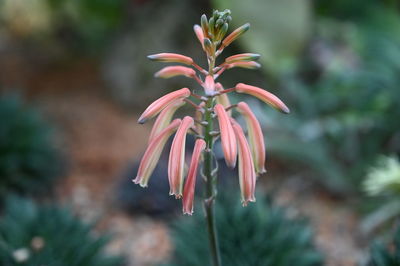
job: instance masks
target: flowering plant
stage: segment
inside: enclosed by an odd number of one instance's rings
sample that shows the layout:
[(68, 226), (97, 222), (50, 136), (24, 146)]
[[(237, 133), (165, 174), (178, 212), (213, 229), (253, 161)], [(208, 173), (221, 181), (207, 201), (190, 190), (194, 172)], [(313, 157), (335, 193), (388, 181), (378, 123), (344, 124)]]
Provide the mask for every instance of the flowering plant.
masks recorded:
[[(158, 115), (150, 134), (148, 147), (141, 161), (137, 175), (133, 181), (143, 187), (147, 186), (150, 177), (159, 159), (164, 146), (168, 138), (175, 133), (170, 152), (168, 167), (168, 176), (170, 187), (170, 194), (178, 198), (183, 198), (183, 213), (191, 215), (193, 211), (193, 203), (198, 165), (203, 159), (203, 169), (202, 174), (206, 183), (207, 191), (207, 197), (204, 202), (209, 233), (213, 261), (214, 265), (220, 265), (214, 218), (214, 203), (216, 195), (216, 188), (217, 168), (214, 163), (213, 148), (214, 142), (220, 138), (226, 164), (233, 169), (237, 162), (242, 205), (255, 201), (255, 193), (256, 176), (265, 172), (265, 152), (264, 139), (260, 124), (248, 105), (244, 101), (232, 105), (227, 94), (234, 92), (248, 94), (257, 98), (284, 113), (289, 113), (288, 107), (277, 97), (264, 89), (238, 82), (235, 87), (226, 89), (216, 80), (225, 70), (237, 67), (251, 69), (259, 68), (260, 64), (255, 61), (261, 56), (251, 53), (238, 54), (226, 58), (220, 65), (216, 66), (216, 59), (222, 53), (224, 49), (249, 29), (250, 24), (244, 24), (225, 37), (231, 17), (229, 9), (221, 12), (215, 10), (211, 18), (207, 19), (206, 15), (201, 16), (201, 26), (195, 24), (194, 31), (207, 57), (208, 63), (208, 70), (201, 67), (191, 58), (183, 55), (172, 53), (161, 53), (148, 56), (151, 60), (170, 63), (180, 63), (187, 66), (167, 66), (156, 73), (155, 77), (168, 78), (176, 76), (184, 76), (195, 79), (205, 91), (202, 95), (197, 94), (187, 88), (183, 88), (165, 95), (154, 102), (143, 112), (138, 121), (141, 124)], [(186, 137), (187, 133), (194, 133), (196, 139), (188, 172), (185, 180), (184, 170)], [(172, 119), (176, 110), (187, 103), (194, 107), (195, 111), (194, 116), (186, 116), (182, 119)], [(246, 119), (249, 142), (242, 128), (231, 115), (234, 108)], [(218, 122), (218, 127), (213, 126)]]

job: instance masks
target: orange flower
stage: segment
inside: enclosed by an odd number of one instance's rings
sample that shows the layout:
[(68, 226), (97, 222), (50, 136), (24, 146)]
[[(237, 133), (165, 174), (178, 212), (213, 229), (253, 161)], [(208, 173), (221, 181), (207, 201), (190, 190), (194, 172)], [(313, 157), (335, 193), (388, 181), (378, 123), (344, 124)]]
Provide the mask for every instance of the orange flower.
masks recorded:
[(150, 60), (162, 62), (169, 62), (182, 63), (188, 65), (192, 65), (193, 61), (193, 59), (189, 57), (182, 55), (174, 53), (158, 53), (160, 54), (156, 54), (147, 56)]
[(148, 119), (150, 119), (155, 116), (165, 108), (171, 101), (181, 98), (185, 98), (189, 97), (191, 93), (189, 89), (187, 88), (182, 88), (182, 89), (169, 93), (161, 97), (155, 101), (150, 105), (147, 108), (142, 114), (138, 120), (138, 123), (141, 124), (145, 123)]
[(246, 206), (248, 202), (255, 202), (255, 198), (254, 193), (255, 193), (256, 175), (254, 167), (253, 159), (251, 153), (248, 143), (241, 127), (235, 120), (231, 118), (232, 126), (238, 141), (239, 151), (238, 156), (239, 158), (238, 163), (239, 167), (238, 171), (239, 175), (239, 183), (240, 185), (242, 202), (243, 206)]
[(182, 121), (182, 122), (175, 135), (171, 148), (169, 158), (168, 169), (168, 173), (170, 188), (170, 195), (175, 195), (179, 199), (182, 195), (182, 190), (183, 186), (185, 154), (186, 137), (188, 129), (194, 126), (194, 122), (193, 118), (189, 116), (185, 116)]
[(245, 102), (241, 102), (237, 104), (237, 109), (245, 118), (248, 130), (249, 139), (250, 147), (252, 154), (254, 162), (256, 174), (257, 173), (261, 174), (266, 172), (265, 167), (265, 147), (263, 134), (259, 123), (256, 117), (249, 107)]
[(166, 106), (166, 108), (160, 112), (152, 128), (149, 138), (149, 143), (165, 128), (166, 128), (171, 121), (173, 116), (177, 109), (184, 105), (185, 103), (182, 98), (175, 100)]
[(289, 109), (278, 97), (271, 93), (258, 87), (253, 86), (241, 83), (238, 83), (235, 87), (236, 92), (241, 93), (245, 93), (254, 96), (275, 108), (276, 109), (284, 113), (288, 114), (290, 111)]
[(166, 142), (169, 138), (181, 124), (181, 119), (175, 119), (172, 123), (160, 132), (149, 144), (140, 163), (137, 175), (133, 182), (143, 187), (147, 187), (148, 181), (159, 159)]
[(185, 184), (183, 194), (183, 213), (185, 214), (192, 215), (193, 211), (193, 205), (195, 189), (197, 172), (198, 164), (199, 164), (202, 151), (204, 150), (206, 146), (206, 142), (202, 139), (197, 139), (194, 148), (189, 169), (187, 178)]
[(169, 67), (165, 67), (157, 72), (156, 72), (154, 76), (156, 77), (163, 78), (169, 78), (182, 75), (183, 76), (185, 76), (191, 78), (195, 77), (196, 73), (192, 68), (181, 66), (167, 66)]
[(230, 122), (230, 118), (225, 110), (224, 106), (220, 104), (216, 104), (214, 108), (214, 112), (215, 112), (218, 118), (219, 125), (221, 138), (222, 149), (224, 154), (226, 163), (230, 168), (234, 168), (236, 164), (237, 150), (237, 145), (234, 131)]

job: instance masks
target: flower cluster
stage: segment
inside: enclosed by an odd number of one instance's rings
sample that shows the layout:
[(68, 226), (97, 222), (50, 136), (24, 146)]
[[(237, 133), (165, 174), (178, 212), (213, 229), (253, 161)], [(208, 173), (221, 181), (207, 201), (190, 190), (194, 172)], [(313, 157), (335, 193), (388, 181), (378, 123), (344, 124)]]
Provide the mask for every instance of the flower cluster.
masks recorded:
[[(232, 88), (224, 89), (221, 83), (215, 81), (225, 70), (237, 67), (251, 69), (259, 68), (260, 64), (255, 61), (259, 58), (259, 54), (247, 53), (239, 54), (228, 57), (220, 65), (216, 66), (216, 58), (222, 53), (224, 49), (249, 29), (250, 25), (246, 24), (238, 28), (225, 37), (231, 17), (229, 9), (222, 12), (214, 11), (213, 15), (209, 20), (204, 14), (201, 18), (201, 26), (195, 24), (194, 31), (208, 59), (208, 70), (204, 69), (194, 62), (192, 58), (183, 55), (172, 53), (161, 53), (148, 56), (150, 60), (169, 63), (179, 63), (187, 66), (167, 66), (156, 73), (155, 77), (168, 78), (176, 76), (184, 76), (195, 79), (204, 90), (204, 94), (200, 95), (187, 88), (183, 88), (167, 94), (152, 103), (141, 115), (138, 122), (143, 123), (158, 115), (150, 134), (148, 147), (143, 157), (136, 177), (133, 181), (143, 187), (147, 186), (150, 177), (159, 159), (164, 146), (169, 137), (175, 133), (170, 152), (168, 168), (168, 177), (170, 188), (170, 194), (178, 198), (183, 197), (183, 213), (192, 214), (197, 171), (203, 153), (212, 153), (213, 142), (220, 138), (226, 164), (233, 169), (238, 164), (239, 181), (243, 206), (255, 200), (254, 194), (257, 175), (265, 173), (265, 152), (264, 139), (260, 124), (249, 106), (244, 102), (231, 104), (228, 94), (233, 92), (251, 95), (257, 98), (284, 113), (289, 113), (288, 107), (277, 97), (264, 89), (241, 83)], [(186, 137), (189, 133), (197, 136), (188, 172), (185, 180), (185, 153)], [(194, 107), (195, 111), (194, 116), (186, 116), (182, 119), (173, 119), (174, 114), (183, 104), (188, 104)], [(237, 110), (246, 120), (248, 139), (242, 128), (232, 116), (232, 110)], [(218, 121), (218, 128), (214, 126), (214, 120)]]

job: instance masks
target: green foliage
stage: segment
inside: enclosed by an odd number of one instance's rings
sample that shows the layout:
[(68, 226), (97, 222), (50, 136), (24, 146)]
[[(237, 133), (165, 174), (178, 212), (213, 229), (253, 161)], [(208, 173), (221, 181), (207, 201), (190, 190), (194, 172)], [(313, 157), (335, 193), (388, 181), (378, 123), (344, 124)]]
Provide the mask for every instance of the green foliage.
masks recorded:
[(370, 257), (369, 261), (367, 265), (370, 266), (396, 266), (400, 265), (400, 226), (395, 233), (392, 241), (389, 245), (385, 245), (380, 242), (376, 242), (371, 246), (370, 253)]
[(9, 197), (6, 201), (3, 218), (0, 221), (0, 264), (4, 266), (22, 265), (31, 266), (45, 265), (58, 266), (112, 266), (123, 265), (123, 261), (121, 257), (115, 256), (108, 256), (102, 252), (109, 240), (108, 236), (93, 234), (93, 225), (83, 223), (72, 215), (69, 211), (53, 206), (39, 206), (28, 200), (16, 197)]
[(0, 130), (0, 199), (4, 197), (6, 193), (11, 192), (24, 193), (22, 194), (44, 192), (60, 173), (61, 160), (57, 151), (53, 146), (50, 137), (50, 127), (45, 123), (37, 112), (22, 105), (18, 98), (14, 97), (3, 97), (0, 97), (0, 119), (1, 123)]
[[(274, 206), (269, 200), (258, 198), (256, 204), (251, 204), (246, 207), (242, 207), (238, 200), (231, 197), (226, 198), (218, 196), (216, 215), (217, 227), (219, 231), (219, 239), (223, 264), (232, 266), (271, 265), (275, 266), (294, 265), (303, 266), (322, 265), (322, 256), (314, 247), (312, 241), (312, 231), (303, 220), (287, 219), (284, 209)], [(184, 217), (174, 226), (173, 235), (176, 248), (173, 265), (209, 265), (208, 245), (206, 227), (201, 207), (197, 205), (194, 217)]]

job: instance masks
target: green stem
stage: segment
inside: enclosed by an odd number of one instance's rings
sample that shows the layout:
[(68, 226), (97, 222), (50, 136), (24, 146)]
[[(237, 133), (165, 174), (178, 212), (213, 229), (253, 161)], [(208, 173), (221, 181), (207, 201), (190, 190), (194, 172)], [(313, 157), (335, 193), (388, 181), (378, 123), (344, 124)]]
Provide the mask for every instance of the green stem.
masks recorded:
[[(213, 166), (214, 159), (212, 151), (213, 147), (213, 137), (210, 133), (213, 129), (213, 121), (212, 112), (214, 101), (211, 96), (207, 101), (204, 116), (205, 121), (207, 121), (207, 125), (205, 129), (205, 139), (207, 146), (206, 152), (204, 154), (204, 175), (206, 179), (206, 198), (204, 201), (204, 205), (208, 230), (209, 242), (211, 256), (212, 266), (221, 266), (221, 261), (218, 242), (217, 235), (217, 230), (215, 220), (215, 212), (214, 208), (215, 204), (215, 198), (217, 193), (216, 184), (216, 174), (213, 175)], [(215, 51), (210, 61), (209, 70), (209, 74), (213, 76), (213, 70), (215, 63)]]

